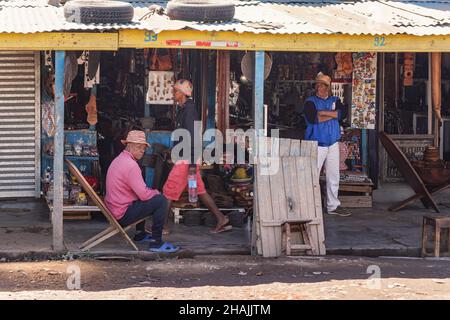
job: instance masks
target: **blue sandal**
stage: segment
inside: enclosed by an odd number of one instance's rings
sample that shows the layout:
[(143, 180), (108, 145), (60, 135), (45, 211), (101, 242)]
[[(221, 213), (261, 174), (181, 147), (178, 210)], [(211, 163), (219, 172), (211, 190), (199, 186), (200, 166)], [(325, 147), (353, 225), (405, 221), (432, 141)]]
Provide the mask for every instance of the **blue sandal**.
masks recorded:
[(174, 253), (178, 251), (179, 251), (180, 248), (176, 246), (169, 242), (165, 242), (158, 248), (149, 248), (149, 251), (153, 252), (162, 253)]

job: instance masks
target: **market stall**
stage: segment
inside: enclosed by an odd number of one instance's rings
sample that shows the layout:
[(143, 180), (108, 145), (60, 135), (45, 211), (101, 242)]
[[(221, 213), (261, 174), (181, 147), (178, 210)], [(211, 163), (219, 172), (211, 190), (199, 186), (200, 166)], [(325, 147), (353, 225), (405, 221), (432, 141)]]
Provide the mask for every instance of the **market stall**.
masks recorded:
[[(264, 93), (265, 115), (265, 122), (268, 135), (271, 129), (278, 129), (280, 138), (304, 139), (306, 125), (304, 110), (305, 99), (314, 94), (314, 80), (319, 71), (332, 76), (331, 88), (333, 96), (338, 96), (346, 107), (346, 116), (341, 123), (342, 138), (339, 143), (341, 152), (341, 194), (343, 203), (349, 207), (371, 207), (373, 182), (369, 175), (367, 153), (367, 130), (375, 130), (376, 123), (377, 53), (296, 53), (272, 52), (266, 54)], [(251, 107), (251, 82), (246, 54), (238, 53), (232, 53), (231, 78), (230, 122), (233, 127), (252, 126)]]
[[(215, 113), (204, 112), (211, 109), (208, 104), (208, 94), (215, 96), (215, 83), (203, 77), (202, 60), (211, 61), (217, 59), (217, 53), (213, 51), (203, 54), (190, 50), (123, 49), (116, 52), (79, 52), (66, 55), (66, 68), (72, 71), (65, 77), (64, 157), (72, 161), (97, 193), (101, 196), (105, 194), (105, 178), (110, 163), (124, 148), (121, 142), (130, 130), (142, 130), (146, 132), (147, 140), (151, 145), (143, 159), (139, 162), (143, 176), (148, 186), (161, 191), (172, 165), (170, 148), (174, 145), (171, 136), (175, 126), (176, 106), (173, 99), (173, 86), (175, 79), (184, 78), (191, 79), (194, 85), (194, 100), (203, 123), (214, 126)], [(221, 164), (203, 162), (200, 169), (208, 190), (222, 212), (228, 215), (233, 226), (242, 227), (251, 218), (253, 203), (253, 167), (248, 164), (225, 163)], [(43, 89), (44, 101), (42, 105), (42, 178), (43, 194), (52, 210), (53, 196), (53, 167), (55, 123), (53, 85), (53, 69), (54, 54), (48, 52), (45, 59), (46, 65), (43, 73), (46, 85)], [(75, 179), (64, 169), (63, 211), (65, 219), (90, 219), (93, 212), (98, 211)], [(174, 204), (174, 223), (214, 226), (216, 221), (200, 202), (190, 202), (186, 192), (179, 201)], [(205, 147), (212, 141), (204, 141)]]

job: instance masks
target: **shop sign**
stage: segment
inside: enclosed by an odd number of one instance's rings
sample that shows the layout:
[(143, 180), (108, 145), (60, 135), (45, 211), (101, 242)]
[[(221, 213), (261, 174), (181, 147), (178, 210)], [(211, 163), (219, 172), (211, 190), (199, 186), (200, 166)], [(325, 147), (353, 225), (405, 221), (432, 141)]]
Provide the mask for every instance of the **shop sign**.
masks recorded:
[(195, 47), (202, 48), (200, 47), (217, 48), (238, 48), (242, 46), (242, 44), (238, 42), (230, 41), (209, 41), (189, 40), (166, 40), (166, 45), (169, 46), (191, 47)]

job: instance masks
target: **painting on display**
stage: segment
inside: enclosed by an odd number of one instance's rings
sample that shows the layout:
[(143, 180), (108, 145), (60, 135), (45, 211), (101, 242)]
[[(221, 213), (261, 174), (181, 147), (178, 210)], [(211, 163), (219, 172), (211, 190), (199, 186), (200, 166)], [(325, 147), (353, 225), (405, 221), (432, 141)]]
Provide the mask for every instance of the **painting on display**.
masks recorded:
[(361, 52), (357, 53), (353, 53), (353, 70), (352, 93), (351, 127), (359, 129), (375, 129), (376, 121), (376, 82), (377, 60), (377, 54), (368, 52)]

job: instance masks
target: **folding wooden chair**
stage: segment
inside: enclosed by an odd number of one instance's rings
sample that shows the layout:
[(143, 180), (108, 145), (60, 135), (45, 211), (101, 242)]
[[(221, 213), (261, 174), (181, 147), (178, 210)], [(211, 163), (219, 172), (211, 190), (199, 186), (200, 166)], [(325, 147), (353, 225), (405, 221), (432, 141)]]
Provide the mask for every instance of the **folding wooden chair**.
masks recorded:
[(137, 224), (145, 220), (145, 218), (135, 222), (132, 224), (123, 228), (117, 221), (101, 199), (85, 179), (81, 173), (75, 165), (70, 161), (66, 159), (65, 161), (71, 174), (75, 177), (87, 194), (98, 207), (109, 222), (109, 227), (103, 231), (88, 240), (80, 246), (80, 249), (84, 251), (88, 250), (115, 235), (120, 234), (136, 251), (140, 250), (137, 247), (127, 234), (126, 231), (133, 227)]
[(440, 211), (432, 196), (433, 195), (450, 187), (450, 181), (440, 186), (427, 187), (414, 168), (401, 150), (389, 136), (385, 132), (380, 132), (380, 140), (388, 154), (397, 166), (399, 171), (401, 172), (407, 182), (416, 194), (389, 208), (390, 211), (397, 211), (418, 199), (420, 199), (426, 208), (431, 208), (440, 213)]

